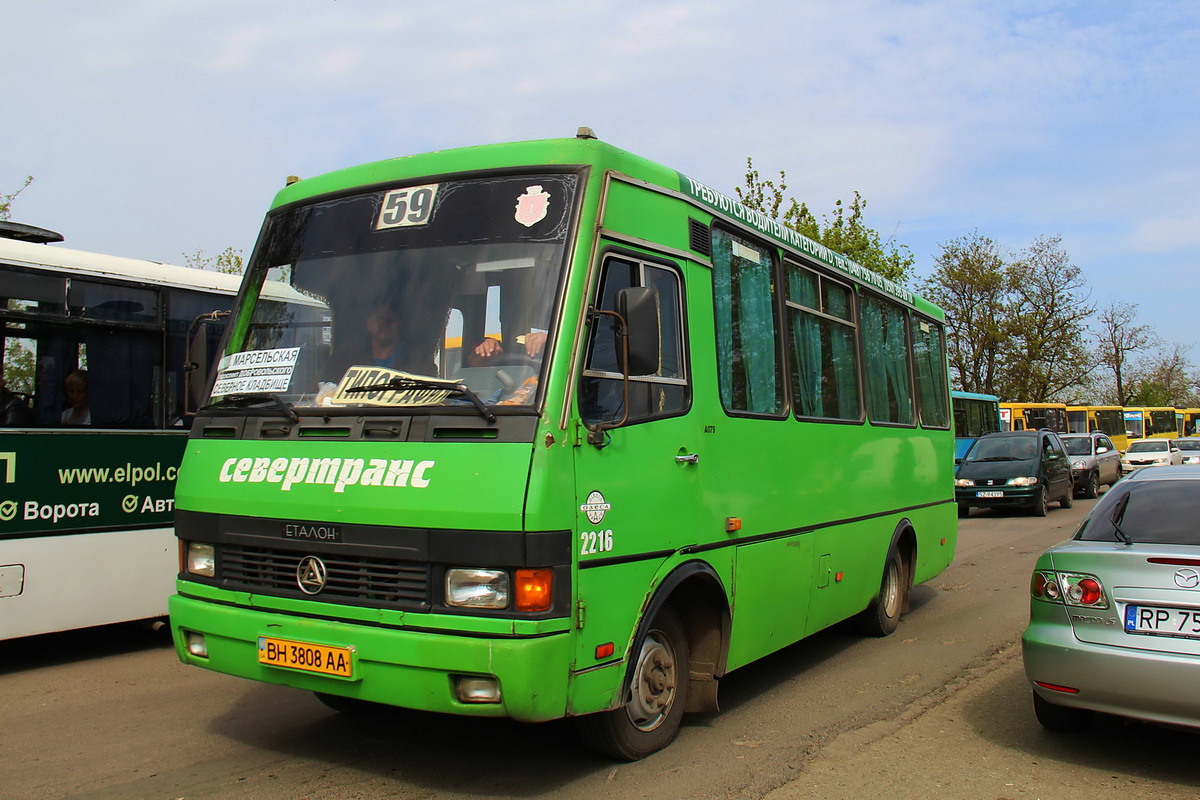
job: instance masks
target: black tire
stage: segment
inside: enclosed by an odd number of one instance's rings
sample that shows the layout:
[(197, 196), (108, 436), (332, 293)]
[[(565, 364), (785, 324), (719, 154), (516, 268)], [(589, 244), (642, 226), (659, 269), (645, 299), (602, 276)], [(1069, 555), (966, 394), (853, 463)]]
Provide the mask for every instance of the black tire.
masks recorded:
[(315, 697), (322, 703), (337, 712), (349, 715), (360, 716), (376, 715), (396, 711), (394, 707), (359, 699), (319, 692), (314, 692)]
[(1040, 517), (1045, 517), (1048, 512), (1048, 494), (1044, 485), (1039, 488), (1038, 493), (1030, 509), (1032, 515)]
[(636, 761), (666, 747), (678, 733), (687, 699), (690, 668), (690, 656), (686, 634), (677, 614), (669, 607), (664, 606), (635, 647), (631, 656), (630, 681), (623, 706), (614, 710), (582, 716), (575, 720), (576, 727), (585, 745), (596, 752), (619, 760)]
[(1046, 700), (1034, 690), (1033, 695), (1033, 702), (1035, 714), (1040, 724), (1047, 729), (1060, 732), (1076, 733), (1086, 730), (1091, 724), (1095, 715), (1091, 710), (1055, 705)]
[(968, 518), (970, 514), (970, 506), (963, 504), (958, 504), (957, 508), (957, 512), (958, 518), (963, 519)]
[(906, 603), (908, 588), (907, 571), (898, 551), (894, 547), (889, 553), (885, 563), (879, 593), (867, 608), (854, 618), (859, 631), (866, 635), (881, 637), (889, 635), (895, 631)]
[(1099, 494), (1100, 484), (1098, 473), (1094, 472), (1090, 474), (1084, 487), (1083, 496), (1090, 499), (1096, 498)]
[(1074, 488), (1073, 483), (1069, 483), (1066, 492), (1059, 502), (1059, 507), (1063, 509), (1068, 509), (1072, 508), (1074, 500)]

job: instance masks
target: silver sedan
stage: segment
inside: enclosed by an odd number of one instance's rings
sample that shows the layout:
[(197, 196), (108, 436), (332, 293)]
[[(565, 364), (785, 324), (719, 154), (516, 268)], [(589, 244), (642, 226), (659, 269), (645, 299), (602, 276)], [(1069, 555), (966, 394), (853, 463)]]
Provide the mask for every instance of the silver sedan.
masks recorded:
[(1093, 509), (1072, 539), (1050, 547), (1038, 560), (1031, 581), (1031, 619), (1022, 639), (1025, 671), (1032, 685), (1034, 710), (1041, 725), (1054, 730), (1083, 730), (1097, 711), (1157, 722), (1200, 727), (1200, 575), (1200, 470), (1193, 466), (1171, 466), (1138, 471), (1115, 485)]

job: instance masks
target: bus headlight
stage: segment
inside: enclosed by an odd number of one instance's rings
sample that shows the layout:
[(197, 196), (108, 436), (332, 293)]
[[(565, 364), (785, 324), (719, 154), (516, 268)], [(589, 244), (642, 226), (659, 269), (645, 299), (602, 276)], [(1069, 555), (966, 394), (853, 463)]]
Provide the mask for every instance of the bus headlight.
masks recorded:
[(190, 541), (187, 545), (185, 568), (186, 573), (207, 577), (215, 577), (215, 545)]
[(496, 609), (508, 608), (510, 600), (510, 581), (508, 573), (503, 570), (460, 568), (453, 568), (446, 571), (445, 588), (446, 604), (453, 607)]
[(1008, 485), (1019, 486), (1029, 486), (1036, 485), (1039, 479), (1035, 476), (1027, 477), (1023, 476), (1009, 479), (1007, 482)]

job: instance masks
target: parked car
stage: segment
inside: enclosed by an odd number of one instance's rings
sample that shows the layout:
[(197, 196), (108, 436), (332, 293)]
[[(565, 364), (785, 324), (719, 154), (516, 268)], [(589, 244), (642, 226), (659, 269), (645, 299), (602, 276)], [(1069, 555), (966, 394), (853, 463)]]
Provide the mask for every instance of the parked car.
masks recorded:
[(1097, 712), (1200, 728), (1200, 692), (1195, 691), (1200, 670), (1200, 525), (1200, 470), (1181, 466), (1139, 470), (1113, 487), (1096, 505), (1072, 539), (1053, 546), (1040, 556), (1032, 573), (1030, 622), (1023, 636), (1024, 667), (1033, 691), (1033, 704), (1038, 721), (1048, 729), (1077, 731), (1086, 727)]
[(1121, 458), (1121, 467), (1122, 475), (1127, 475), (1139, 469), (1150, 466), (1156, 466), (1178, 465), (1183, 463), (1183, 455), (1174, 440), (1161, 438), (1132, 439), (1127, 449)]
[(1111, 486), (1121, 478), (1121, 456), (1112, 441), (1106, 434), (1099, 432), (1066, 434), (1060, 436), (1071, 462), (1075, 491), (1088, 498), (1098, 497), (1100, 486), (1104, 485)]
[(1183, 464), (1200, 464), (1200, 436), (1184, 437), (1175, 441), (1180, 450)]
[(968, 517), (971, 508), (1026, 508), (1036, 515), (1045, 516), (1051, 502), (1058, 501), (1061, 508), (1070, 508), (1073, 503), (1074, 491), (1071, 466), (1062, 442), (1057, 433), (1043, 429), (990, 433), (977, 439), (958, 466), (956, 472), (956, 497), (959, 517)]

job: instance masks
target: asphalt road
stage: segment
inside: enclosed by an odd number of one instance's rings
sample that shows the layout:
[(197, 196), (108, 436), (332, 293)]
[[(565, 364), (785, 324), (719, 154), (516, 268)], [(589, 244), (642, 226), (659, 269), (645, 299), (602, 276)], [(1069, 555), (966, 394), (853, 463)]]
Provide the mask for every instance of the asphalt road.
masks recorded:
[(891, 638), (862, 638), (846, 626), (836, 627), (726, 677), (721, 686), (722, 713), (690, 717), (673, 746), (637, 764), (614, 764), (583, 751), (567, 722), (536, 725), (399, 712), (363, 719), (334, 714), (308, 695), (181, 666), (165, 638), (131, 625), (0, 643), (0, 798), (248, 799), (463, 798), (771, 798), (1050, 798), (1085, 792), (1088, 798), (1195, 797), (1200, 776), (1190, 755), (1200, 740), (1195, 734), (1106, 718), (1084, 737), (1044, 733), (1033, 716), (1020, 664), (1019, 638), (1027, 617), (1029, 572), (1041, 549), (1070, 535), (1092, 502), (1078, 500), (1073, 510), (1052, 510), (1046, 519), (978, 512), (961, 524), (957, 559), (941, 576), (913, 591), (913, 608)]

